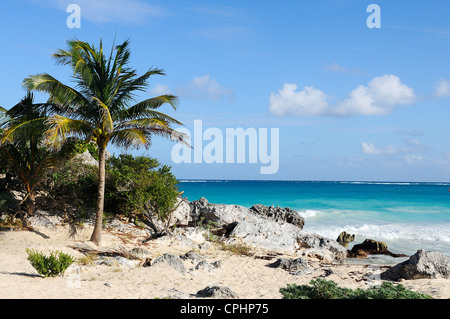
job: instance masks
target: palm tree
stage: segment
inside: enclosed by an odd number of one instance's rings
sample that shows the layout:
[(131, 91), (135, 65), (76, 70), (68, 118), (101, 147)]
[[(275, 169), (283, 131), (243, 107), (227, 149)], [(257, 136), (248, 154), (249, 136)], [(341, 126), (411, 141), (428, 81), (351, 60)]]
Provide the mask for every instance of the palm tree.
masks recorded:
[[(44, 176), (47, 169), (54, 168), (60, 160), (68, 155), (70, 143), (66, 143), (66, 147), (62, 148), (59, 152), (51, 152), (44, 144), (44, 134), (48, 128), (45, 122), (46, 118), (46, 108), (45, 104), (33, 104), (34, 98), (32, 92), (27, 92), (26, 96), (17, 104), (8, 110), (0, 107), (0, 112), (2, 120), (0, 126), (2, 131), (0, 135), (0, 151), (4, 168), (6, 172), (7, 177), (13, 176), (15, 178), (7, 178), (11, 185), (6, 185), (24, 194), (22, 201), (18, 206), (20, 216), (25, 228), (27, 225), (27, 217), (33, 214), (35, 207), (35, 200), (38, 186)], [(22, 214), (21, 205), (24, 204), (26, 210), (26, 214)]]
[(136, 103), (135, 94), (140, 91), (145, 91), (148, 85), (148, 79), (153, 75), (166, 75), (162, 69), (151, 68), (141, 76), (137, 76), (137, 71), (128, 67), (130, 53), (128, 40), (117, 46), (112, 46), (109, 56), (105, 56), (101, 39), (99, 48), (85, 42), (75, 39), (67, 41), (68, 50), (59, 50), (52, 56), (58, 64), (71, 66), (73, 77), (76, 84), (74, 88), (64, 84), (47, 73), (30, 76), (24, 80), (23, 84), (27, 89), (42, 92), (49, 94), (48, 104), (52, 115), (48, 120), (50, 128), (47, 132), (47, 142), (54, 148), (60, 148), (68, 136), (76, 136), (87, 141), (92, 140), (97, 143), (99, 156), (99, 181), (97, 197), (96, 218), (93, 232), (90, 240), (98, 245), (101, 241), (101, 234), (104, 204), (105, 182), (105, 159), (107, 146), (111, 143), (123, 149), (144, 147), (148, 148), (151, 144), (151, 137), (155, 135), (183, 139), (170, 125), (174, 124), (183, 125), (173, 118), (156, 110), (166, 103), (176, 109), (177, 96), (168, 94), (147, 99)]

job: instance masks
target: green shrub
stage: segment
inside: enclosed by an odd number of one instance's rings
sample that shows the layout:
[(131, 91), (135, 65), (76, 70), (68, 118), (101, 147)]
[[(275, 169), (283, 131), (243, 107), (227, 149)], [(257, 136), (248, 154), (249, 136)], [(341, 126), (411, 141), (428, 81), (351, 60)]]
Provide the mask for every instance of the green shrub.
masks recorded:
[[(105, 220), (109, 217), (116, 215), (124, 215), (135, 221), (136, 225), (142, 226), (140, 220), (144, 220), (150, 215), (164, 221), (167, 218), (177, 202), (177, 197), (179, 193), (177, 180), (171, 172), (171, 168), (165, 165), (161, 165), (156, 159), (143, 156), (135, 157), (129, 154), (122, 154), (117, 157), (113, 156), (108, 159), (106, 163), (105, 208), (104, 216)], [(70, 198), (72, 203), (92, 208), (96, 206), (98, 186), (98, 167), (86, 165), (74, 158), (49, 174), (47, 180), (46, 189), (55, 199)], [(85, 145), (78, 144), (79, 152), (84, 150)]]
[(178, 182), (175, 177), (170, 171), (170, 167), (161, 164), (155, 159), (142, 156), (135, 157), (128, 154), (122, 154), (118, 157), (112, 157), (107, 161), (106, 176), (105, 209), (113, 213), (120, 214), (137, 219), (147, 218), (149, 214), (154, 216), (161, 220), (165, 220), (176, 204), (178, 193)]
[(48, 174), (45, 186), (45, 190), (50, 193), (53, 198), (57, 199), (65, 197), (71, 198), (73, 203), (75, 203), (77, 199), (82, 201), (86, 205), (90, 207), (95, 207), (98, 184), (98, 167), (83, 164), (79, 159), (72, 159), (59, 167)]
[(295, 285), (297, 284), (288, 285), (287, 288), (281, 288), (280, 291), (283, 296), (283, 299), (433, 299), (428, 295), (408, 290), (401, 285), (394, 285), (389, 282), (383, 282), (381, 286), (372, 288), (364, 289), (359, 288), (355, 290), (340, 287), (333, 281), (329, 281), (322, 279), (317, 279), (310, 282), (311, 286), (305, 285)]
[(28, 259), (33, 267), (36, 269), (39, 274), (45, 277), (54, 276), (58, 275), (62, 273), (74, 262), (75, 262), (75, 258), (67, 254), (63, 253), (59, 251), (52, 251), (49, 256), (45, 256), (45, 255), (35, 250), (31, 249), (25, 249), (28, 255)]

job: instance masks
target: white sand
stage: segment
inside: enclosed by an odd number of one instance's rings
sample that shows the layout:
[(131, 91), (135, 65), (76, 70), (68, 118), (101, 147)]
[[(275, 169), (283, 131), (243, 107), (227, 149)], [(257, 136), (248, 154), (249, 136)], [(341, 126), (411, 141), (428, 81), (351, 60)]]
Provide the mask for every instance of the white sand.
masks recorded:
[[(69, 238), (68, 228), (60, 226), (53, 229), (41, 228), (37, 229), (41, 234), (28, 231), (0, 231), (0, 299), (54, 298), (73, 299), (110, 299), (115, 298), (134, 299), (139, 298), (150, 299), (168, 297), (173, 289), (183, 292), (189, 298), (196, 298), (196, 292), (210, 285), (220, 285), (227, 286), (241, 298), (250, 299), (281, 299), (279, 289), (292, 283), (307, 284), (313, 279), (322, 277), (327, 269), (332, 269), (333, 273), (323, 278), (337, 282), (341, 287), (356, 288), (368, 288), (371, 281), (364, 280), (372, 272), (371, 268), (363, 265), (344, 265), (338, 266), (322, 265), (317, 261), (313, 262), (312, 273), (305, 275), (292, 275), (281, 269), (266, 266), (276, 260), (265, 260), (252, 257), (234, 255), (215, 247), (206, 251), (196, 251), (210, 262), (221, 260), (223, 266), (210, 272), (206, 270), (196, 270), (183, 275), (164, 263), (148, 267), (131, 268), (124, 266), (90, 265), (81, 267), (81, 271), (68, 271), (62, 276), (44, 278), (38, 275), (27, 259), (26, 248), (35, 249), (47, 254), (51, 251), (59, 250), (77, 257), (83, 257), (81, 253), (67, 246), (88, 241), (92, 230), (89, 226), (79, 232), (75, 238)], [(129, 249), (136, 247), (143, 247), (151, 251), (154, 259), (166, 252), (182, 255), (191, 250), (187, 247), (173, 246), (169, 244), (150, 242), (146, 245), (138, 244), (142, 239), (124, 235), (119, 237), (104, 230), (102, 247), (112, 247), (120, 245)], [(435, 298), (444, 299), (450, 298), (450, 280), (439, 279), (402, 281), (402, 285), (411, 290), (428, 294)], [(195, 266), (191, 260), (184, 261), (187, 270)]]

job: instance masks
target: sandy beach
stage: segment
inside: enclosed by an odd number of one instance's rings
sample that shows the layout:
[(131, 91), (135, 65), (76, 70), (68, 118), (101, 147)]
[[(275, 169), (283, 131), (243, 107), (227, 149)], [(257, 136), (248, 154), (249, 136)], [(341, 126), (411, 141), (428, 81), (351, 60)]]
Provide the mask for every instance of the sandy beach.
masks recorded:
[[(70, 238), (68, 226), (58, 226), (51, 228), (36, 228), (32, 231), (0, 231), (0, 299), (29, 299), (33, 298), (56, 299), (148, 299), (173, 297), (190, 298), (199, 298), (196, 292), (208, 286), (220, 285), (228, 287), (242, 299), (282, 299), (279, 289), (293, 283), (300, 284), (308, 284), (312, 279), (323, 278), (334, 281), (343, 287), (354, 288), (367, 288), (375, 283), (370, 278), (375, 269), (364, 264), (352, 265), (338, 265), (322, 264), (317, 260), (310, 260), (310, 273), (299, 275), (293, 275), (282, 269), (266, 266), (274, 261), (256, 258), (252, 256), (241, 256), (220, 249), (213, 244), (209, 248), (196, 252), (209, 262), (220, 261), (222, 265), (215, 270), (194, 269), (195, 265), (191, 260), (183, 260), (187, 271), (184, 275), (165, 263), (160, 263), (147, 267), (131, 267), (120, 265), (81, 265), (77, 263), (70, 267), (63, 276), (43, 278), (36, 271), (27, 259), (26, 249), (31, 248), (47, 254), (54, 250), (65, 252), (79, 259), (85, 255), (69, 246), (88, 243), (92, 228), (86, 226), (78, 232), (75, 237)], [(114, 233), (105, 229), (101, 247), (115, 247), (119, 246), (129, 249), (140, 247), (150, 251), (153, 259), (166, 253), (181, 255), (193, 250), (185, 246), (177, 245), (169, 241), (152, 241), (142, 244), (143, 237)], [(434, 298), (443, 299), (450, 299), (450, 280), (440, 279), (403, 280), (402, 285), (409, 289), (430, 295)]]

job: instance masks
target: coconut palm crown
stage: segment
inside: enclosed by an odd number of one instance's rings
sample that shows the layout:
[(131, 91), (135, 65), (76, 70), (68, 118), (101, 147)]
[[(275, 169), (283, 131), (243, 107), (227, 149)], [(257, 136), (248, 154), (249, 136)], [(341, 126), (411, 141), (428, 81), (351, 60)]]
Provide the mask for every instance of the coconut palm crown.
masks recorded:
[(151, 68), (142, 75), (138, 76), (137, 71), (129, 67), (130, 52), (128, 39), (119, 45), (112, 47), (110, 53), (105, 56), (101, 39), (99, 48), (87, 43), (76, 39), (67, 41), (67, 50), (59, 50), (52, 56), (57, 64), (69, 65), (73, 72), (72, 76), (77, 86), (71, 87), (63, 83), (46, 73), (30, 76), (24, 80), (23, 85), (28, 90), (43, 92), (50, 94), (47, 106), (52, 114), (48, 119), (49, 128), (46, 135), (46, 140), (52, 148), (57, 149), (61, 147), (69, 136), (76, 136), (87, 141), (95, 141), (98, 147), (99, 157), (99, 184), (97, 197), (96, 220), (91, 239), (94, 243), (99, 244), (101, 240), (101, 234), (105, 187), (105, 158), (107, 146), (111, 143), (123, 149), (144, 147), (148, 148), (151, 144), (152, 135), (182, 139), (180, 135), (170, 126), (174, 124), (183, 125), (173, 118), (156, 110), (163, 105), (168, 104), (175, 110), (177, 100), (176, 96), (168, 94), (150, 98), (139, 102), (136, 101), (136, 94), (147, 90), (149, 78), (153, 75), (166, 75), (162, 69)]

